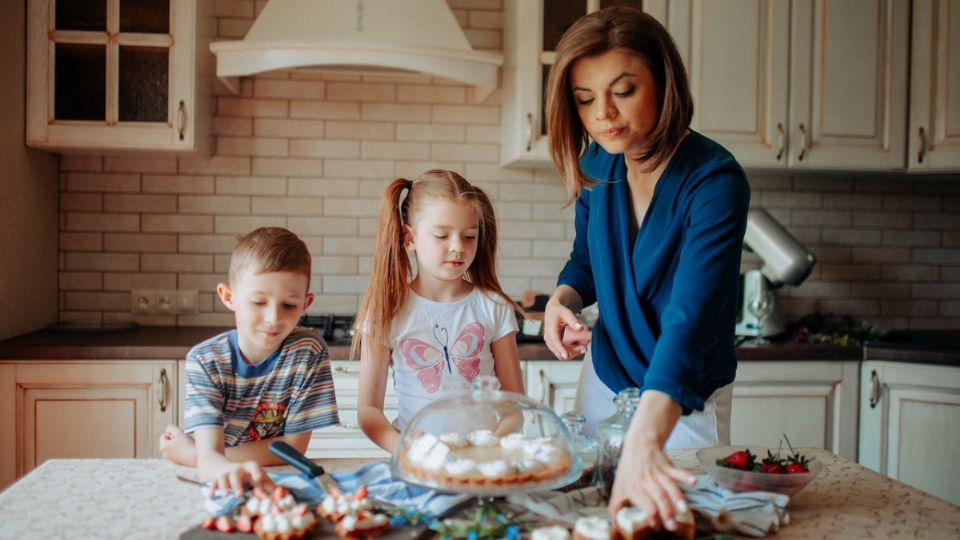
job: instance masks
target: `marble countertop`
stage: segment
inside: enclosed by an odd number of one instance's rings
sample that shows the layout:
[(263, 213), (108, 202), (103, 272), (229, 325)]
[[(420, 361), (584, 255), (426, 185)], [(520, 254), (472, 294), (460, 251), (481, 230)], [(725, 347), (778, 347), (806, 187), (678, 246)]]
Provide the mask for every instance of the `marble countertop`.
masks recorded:
[[(0, 494), (0, 536), (12, 538), (107, 538), (140, 539), (174, 538), (203, 521), (202, 497), (197, 487), (177, 480), (176, 475), (194, 476), (196, 471), (161, 460), (92, 459), (88, 460), (49, 460)], [(770, 538), (795, 539), (822, 538), (960, 538), (960, 508), (823, 450), (803, 449), (805, 453), (823, 461), (826, 468), (811, 484), (792, 498), (789, 507), (792, 522)], [(701, 472), (693, 450), (671, 451), (671, 455), (679, 466)], [(358, 467), (364, 460), (348, 460), (323, 460), (323, 466), (332, 470)]]

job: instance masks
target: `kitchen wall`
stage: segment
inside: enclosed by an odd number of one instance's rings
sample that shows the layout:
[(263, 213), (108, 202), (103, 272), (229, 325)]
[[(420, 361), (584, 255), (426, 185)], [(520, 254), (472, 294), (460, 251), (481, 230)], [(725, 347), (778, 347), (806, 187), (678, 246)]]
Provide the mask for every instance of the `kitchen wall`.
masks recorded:
[(33, 330), (57, 319), (57, 192), (58, 160), (55, 155), (27, 149), (24, 143), (25, 77), (25, 2), (21, 0), (0, 0), (0, 49), (3, 53), (4, 77), (0, 78), (0, 184), (3, 194), (0, 198), (0, 298), (4, 299), (0, 314), (0, 339)]
[[(380, 195), (387, 182), (398, 176), (411, 177), (433, 166), (454, 169), (489, 191), (495, 199), (501, 223), (500, 275), (508, 291), (517, 294), (527, 289), (551, 291), (572, 240), (571, 210), (562, 208), (563, 192), (553, 172), (546, 169), (504, 169), (499, 166), (499, 92), (479, 103), (464, 85), (420, 75), (374, 71), (306, 70), (264, 75), (244, 80), (241, 96), (231, 95), (218, 86), (215, 151), (212, 157), (102, 156), (66, 156), (61, 160), (60, 219), (60, 313), (61, 319), (112, 322), (130, 319), (130, 289), (188, 289), (200, 291), (200, 314), (175, 316), (136, 316), (142, 324), (229, 325), (232, 319), (211, 292), (224, 277), (235, 235), (261, 225), (289, 226), (307, 241), (314, 256), (315, 312), (353, 313), (366, 285)], [(782, 291), (787, 316), (823, 310), (847, 313), (880, 322), (884, 327), (960, 328), (960, 181), (948, 176), (837, 173), (792, 175), (750, 173), (754, 204), (769, 208), (820, 260), (808, 282)], [(501, 0), (447, 0), (475, 48), (501, 51), (503, 18)], [(250, 0), (215, 0), (221, 39), (242, 39), (263, 2)], [(748, 254), (745, 268), (757, 263)]]

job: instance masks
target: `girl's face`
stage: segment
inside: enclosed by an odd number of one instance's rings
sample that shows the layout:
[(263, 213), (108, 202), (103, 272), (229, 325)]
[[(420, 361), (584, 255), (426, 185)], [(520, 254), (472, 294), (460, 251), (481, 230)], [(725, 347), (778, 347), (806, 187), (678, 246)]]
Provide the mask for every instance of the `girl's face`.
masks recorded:
[(476, 256), (480, 229), (478, 216), (473, 204), (465, 201), (427, 201), (413, 225), (405, 225), (407, 249), (415, 250), (418, 269), (418, 278), (422, 284), (427, 285), (426, 281), (436, 284), (443, 282), (460, 281)]
[(570, 75), (574, 100), (581, 121), (587, 133), (608, 153), (634, 155), (641, 153), (646, 148), (649, 134), (656, 125), (659, 114), (656, 83), (654, 77), (643, 58), (632, 52), (621, 49), (614, 49), (596, 56), (581, 58), (572, 64)]

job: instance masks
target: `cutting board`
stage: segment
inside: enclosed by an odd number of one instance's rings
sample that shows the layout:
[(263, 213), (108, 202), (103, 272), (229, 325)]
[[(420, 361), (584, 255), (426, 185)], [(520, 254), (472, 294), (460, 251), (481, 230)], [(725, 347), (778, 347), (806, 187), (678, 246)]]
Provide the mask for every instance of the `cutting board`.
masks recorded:
[[(199, 525), (179, 535), (181, 540), (259, 540), (254, 533), (244, 533), (240, 532), (224, 533), (214, 530), (208, 530)], [(430, 538), (434, 532), (427, 529), (426, 525), (421, 524), (416, 526), (411, 525), (393, 526), (381, 535), (376, 537), (380, 540), (413, 540)], [(325, 520), (319, 519), (317, 527), (312, 534), (305, 537), (309, 539), (334, 538), (339, 538), (334, 529), (334, 525)]]

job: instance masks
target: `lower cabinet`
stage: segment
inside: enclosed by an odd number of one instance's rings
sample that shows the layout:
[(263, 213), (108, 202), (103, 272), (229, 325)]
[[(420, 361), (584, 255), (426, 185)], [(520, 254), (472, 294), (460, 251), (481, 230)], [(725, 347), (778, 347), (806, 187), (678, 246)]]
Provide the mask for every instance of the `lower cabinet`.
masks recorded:
[(582, 365), (582, 361), (533, 360), (525, 362), (525, 391), (528, 396), (542, 402), (555, 411), (558, 416), (566, 412), (575, 410), (575, 397)]
[[(389, 454), (367, 438), (360, 428), (357, 415), (360, 361), (331, 361), (331, 368), (334, 381), (340, 424), (314, 431), (306, 455), (311, 458), (322, 458), (363, 457), (386, 458)], [(394, 419), (397, 415), (398, 404), (393, 385), (392, 369), (389, 374), (384, 401), (384, 411), (388, 419)]]
[(45, 361), (11, 362), (0, 365), (0, 392), (3, 396), (2, 410), (14, 412), (2, 420), (10, 433), (15, 433), (13, 446), (3, 443), (0, 450), (3, 463), (0, 482), (6, 483), (25, 474), (49, 458), (159, 458), (157, 439), (167, 424), (176, 423), (178, 415), (177, 363), (173, 361), (85, 361)]
[(960, 504), (960, 435), (960, 367), (929, 365), (881, 361), (864, 361), (861, 370), (861, 410), (859, 462), (865, 466), (955, 504)]
[(731, 420), (731, 443), (735, 445), (749, 445), (777, 448), (785, 432), (794, 447), (811, 447), (824, 448), (852, 461), (857, 459), (858, 385), (859, 361), (745, 361), (739, 363), (736, 380), (734, 384)]

